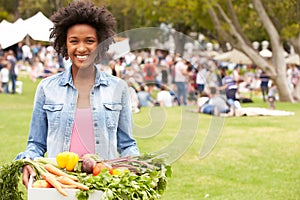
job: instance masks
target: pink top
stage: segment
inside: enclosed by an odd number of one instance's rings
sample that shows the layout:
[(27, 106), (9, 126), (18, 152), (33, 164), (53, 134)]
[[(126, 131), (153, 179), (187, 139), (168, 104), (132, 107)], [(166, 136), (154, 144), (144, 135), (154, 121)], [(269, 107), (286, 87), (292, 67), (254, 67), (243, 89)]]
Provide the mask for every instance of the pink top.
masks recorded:
[(81, 109), (77, 108), (76, 111), (75, 117), (75, 121), (73, 126), (71, 139), (70, 150), (71, 152), (75, 152), (76, 153), (81, 157), (85, 154), (90, 153), (94, 154), (95, 153), (95, 149), (94, 134), (93, 125), (92, 112), (90, 108), (85, 108)]

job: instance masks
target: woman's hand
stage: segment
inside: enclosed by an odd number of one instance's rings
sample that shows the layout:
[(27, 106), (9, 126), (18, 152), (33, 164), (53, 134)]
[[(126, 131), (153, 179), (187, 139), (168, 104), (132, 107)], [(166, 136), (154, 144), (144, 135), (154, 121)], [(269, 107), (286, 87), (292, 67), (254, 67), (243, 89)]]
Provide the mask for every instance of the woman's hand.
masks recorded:
[(31, 176), (35, 176), (36, 174), (34, 170), (30, 165), (27, 165), (23, 167), (23, 170), (22, 181), (26, 188), (28, 189), (28, 184), (30, 177)]

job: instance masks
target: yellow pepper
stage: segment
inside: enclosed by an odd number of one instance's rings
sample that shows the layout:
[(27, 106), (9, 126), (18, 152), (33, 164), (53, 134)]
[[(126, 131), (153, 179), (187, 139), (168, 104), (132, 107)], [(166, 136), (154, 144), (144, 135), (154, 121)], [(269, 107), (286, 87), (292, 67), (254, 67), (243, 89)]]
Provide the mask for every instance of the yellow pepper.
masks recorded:
[(69, 159), (66, 165), (66, 170), (71, 171), (73, 171), (79, 160), (79, 158), (78, 154), (74, 153), (71, 153), (70, 151), (69, 158)]
[(79, 160), (79, 155), (73, 152), (61, 152), (63, 153), (59, 153), (56, 157), (56, 160), (57, 164), (60, 168), (65, 169), (69, 171), (73, 171), (77, 164)]

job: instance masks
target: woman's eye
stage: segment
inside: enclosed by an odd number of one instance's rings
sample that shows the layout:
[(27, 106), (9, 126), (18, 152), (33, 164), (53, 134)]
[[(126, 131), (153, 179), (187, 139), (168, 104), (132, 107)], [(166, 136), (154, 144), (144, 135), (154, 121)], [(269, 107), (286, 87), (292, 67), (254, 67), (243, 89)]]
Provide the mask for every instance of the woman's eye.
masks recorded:
[(90, 44), (95, 42), (95, 40), (87, 40), (88, 44), (89, 42)]

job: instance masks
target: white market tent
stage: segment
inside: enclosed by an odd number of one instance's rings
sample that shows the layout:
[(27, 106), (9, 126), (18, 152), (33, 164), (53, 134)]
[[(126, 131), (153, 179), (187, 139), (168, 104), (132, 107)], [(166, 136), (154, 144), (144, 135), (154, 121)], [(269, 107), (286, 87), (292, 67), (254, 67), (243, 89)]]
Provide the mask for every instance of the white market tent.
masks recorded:
[[(53, 24), (51, 20), (50, 20), (40, 12), (37, 13), (37, 14), (32, 17), (28, 18), (25, 22), (28, 27), (31, 27), (27, 30), (30, 37), (35, 40), (44, 41), (49, 41), (50, 31), (50, 30), (53, 26)], [(32, 27), (33, 24), (35, 28)]]
[(28, 35), (34, 40), (43, 41), (49, 41), (50, 31), (50, 30), (53, 26), (53, 23), (45, 16), (44, 16), (42, 12), (38, 12), (37, 14), (25, 20), (21, 19), (21, 18), (16, 21), (17, 22), (11, 23), (10, 23), (5, 20), (3, 20), (0, 24), (0, 43), (3, 49), (4, 49), (13, 45), (21, 41)]
[(23, 22), (23, 20), (22, 19), (18, 19), (15, 23), (10, 23), (4, 20), (1, 22), (0, 27), (0, 43), (2, 47), (2, 48), (6, 48), (22, 40), (26, 35), (26, 34), (23, 28), (20, 28), (20, 31), (18, 27), (22, 26)]
[(253, 64), (252, 60), (246, 55), (242, 52), (236, 49), (234, 49), (232, 50), (215, 56), (214, 59), (215, 60), (226, 62), (234, 63), (239, 64), (249, 64), (249, 65)]

